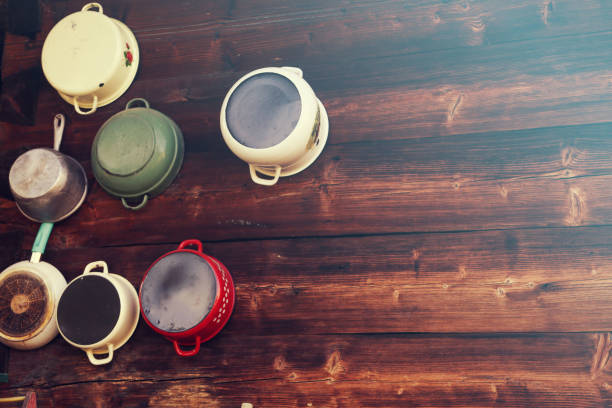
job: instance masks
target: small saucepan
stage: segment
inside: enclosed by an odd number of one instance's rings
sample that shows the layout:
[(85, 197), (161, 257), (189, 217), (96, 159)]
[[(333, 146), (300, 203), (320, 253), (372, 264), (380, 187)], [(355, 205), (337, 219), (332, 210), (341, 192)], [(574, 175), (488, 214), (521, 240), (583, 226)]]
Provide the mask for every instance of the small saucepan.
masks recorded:
[[(220, 332), (230, 318), (235, 302), (235, 291), (232, 278), (225, 266), (214, 258), (203, 253), (201, 241), (193, 239), (184, 241), (176, 249), (158, 258), (147, 270), (141, 284), (139, 294), (142, 316), (147, 324), (155, 331), (161, 334), (173, 343), (176, 353), (181, 356), (193, 356), (199, 352), (201, 343), (206, 342)], [(184, 350), (182, 346), (190, 346), (190, 350)], [(195, 245), (196, 250), (186, 248)]]
[(11, 167), (9, 174), (9, 184), (18, 209), (28, 218), (37, 222), (59, 222), (72, 214), (83, 204), (87, 191), (87, 178), (84, 169), (75, 159), (59, 152), (65, 120), (63, 114), (57, 114), (54, 119), (54, 148), (38, 148), (29, 150), (18, 157)]
[(27, 350), (42, 347), (51, 341), (58, 333), (55, 311), (57, 302), (66, 285), (66, 281), (60, 271), (51, 264), (39, 261), (53, 227), (53, 223), (42, 223), (38, 231), (32, 250), (32, 255), (30, 261), (21, 261), (10, 266), (0, 273), (0, 342), (15, 349)]

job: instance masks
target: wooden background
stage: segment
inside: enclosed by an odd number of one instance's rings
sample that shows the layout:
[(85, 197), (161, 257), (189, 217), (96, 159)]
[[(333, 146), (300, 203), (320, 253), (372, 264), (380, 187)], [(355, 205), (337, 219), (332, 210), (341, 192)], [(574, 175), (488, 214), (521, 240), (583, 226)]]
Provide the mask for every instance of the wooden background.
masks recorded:
[[(17, 156), (28, 149), (52, 144), (52, 116), (60, 111), (69, 117), (61, 150), (82, 162), (88, 173), (91, 191), (77, 214), (56, 226), (44, 258), (59, 268), (69, 280), (79, 275), (87, 262), (102, 259), (137, 286), (150, 263), (188, 237), (203, 240), (205, 251), (226, 263), (237, 285), (237, 305), (228, 326), (193, 358), (179, 358), (169, 343), (140, 322), (135, 334), (108, 366), (93, 367), (82, 353), (59, 338), (36, 352), (10, 351), (9, 382), (0, 397), (36, 390), (41, 407), (238, 407), (248, 401), (256, 407), (612, 407), (612, 179), (612, 3), (602, 0), (474, 1), (302, 0), (103, 0), (105, 13), (126, 23), (135, 32), (142, 54), (137, 79), (121, 99), (88, 117), (78, 116), (43, 79), (35, 127), (0, 124), (0, 268), (27, 257), (38, 226), (19, 215), (8, 189), (8, 169)], [(268, 188), (251, 183), (247, 166), (231, 153), (220, 137), (219, 113), (224, 94), (239, 77), (255, 68), (286, 65), (299, 67), (327, 109), (331, 128), (327, 148), (313, 166)], [(128, 211), (99, 187), (90, 173), (90, 146), (99, 126), (133, 97), (142, 97), (175, 120), (185, 133), (186, 151), (184, 166), (173, 186), (138, 212)], [(3, 64), (3, 76), (39, 63), (43, 40), (55, 21), (81, 8), (85, 1), (43, 1), (43, 29), (34, 41), (7, 35)]]

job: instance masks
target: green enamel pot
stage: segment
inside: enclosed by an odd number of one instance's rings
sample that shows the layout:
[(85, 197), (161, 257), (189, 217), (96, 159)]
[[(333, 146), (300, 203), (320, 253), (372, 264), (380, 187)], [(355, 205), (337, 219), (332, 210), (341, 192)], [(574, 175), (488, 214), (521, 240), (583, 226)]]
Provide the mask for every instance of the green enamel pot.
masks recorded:
[(103, 189), (112, 195), (119, 197), (126, 208), (136, 210), (145, 206), (149, 199), (159, 194), (169, 186), (177, 175), (183, 162), (184, 144), (182, 133), (174, 121), (160, 112), (151, 108), (145, 99), (137, 98), (129, 101), (123, 111), (114, 115), (104, 123), (97, 133), (92, 146), (91, 161), (94, 176)]

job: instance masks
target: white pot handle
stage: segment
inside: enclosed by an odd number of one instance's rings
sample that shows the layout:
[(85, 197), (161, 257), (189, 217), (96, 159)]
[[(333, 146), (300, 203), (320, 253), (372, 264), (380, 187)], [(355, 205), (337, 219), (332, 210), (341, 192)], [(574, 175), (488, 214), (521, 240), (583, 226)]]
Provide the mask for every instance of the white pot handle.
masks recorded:
[(98, 103), (98, 99), (96, 95), (94, 95), (94, 99), (93, 104), (90, 110), (88, 111), (82, 111), (78, 103), (77, 98), (75, 95), (73, 98), (73, 104), (75, 108), (76, 112), (82, 115), (88, 115), (93, 113), (96, 111)]
[(253, 181), (257, 184), (269, 186), (276, 184), (280, 176), (281, 170), (281, 165), (275, 165), (275, 176), (271, 179), (265, 179), (260, 177), (257, 173), (257, 168), (253, 165), (249, 163), (249, 168), (251, 177)]
[(97, 261), (87, 264), (83, 272), (83, 275), (90, 273), (94, 268), (100, 267), (103, 269), (102, 273), (108, 274), (108, 267), (105, 261)]
[(112, 361), (113, 357), (114, 347), (112, 344), (108, 344), (107, 347), (108, 352), (108, 356), (104, 358), (100, 359), (96, 357), (95, 356), (92, 350), (88, 349), (86, 353), (91, 364), (96, 365), (103, 365), (108, 363)]
[(103, 14), (103, 9), (100, 3), (92, 2), (90, 3), (89, 3), (84, 6), (83, 7), (81, 11), (87, 11), (93, 8), (98, 8), (98, 12), (102, 14)]

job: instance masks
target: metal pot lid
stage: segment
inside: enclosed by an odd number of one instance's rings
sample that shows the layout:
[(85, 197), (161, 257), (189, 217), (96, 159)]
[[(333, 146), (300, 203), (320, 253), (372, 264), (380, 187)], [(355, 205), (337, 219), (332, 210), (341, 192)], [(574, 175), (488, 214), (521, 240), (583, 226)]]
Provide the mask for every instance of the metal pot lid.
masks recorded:
[(10, 186), (14, 193), (24, 198), (34, 198), (39, 197), (50, 191), (53, 186), (58, 183), (61, 173), (61, 163), (59, 158), (52, 150), (44, 148), (37, 148), (26, 152), (19, 156), (12, 166), (9, 173), (9, 180)]
[(166, 332), (183, 332), (196, 326), (208, 315), (214, 304), (217, 293), (217, 284), (213, 269), (204, 258), (191, 252), (182, 251), (170, 254), (158, 260), (149, 270), (141, 286), (140, 295), (143, 313), (152, 325)]
[(117, 290), (111, 282), (105, 277), (90, 274), (76, 278), (66, 288), (58, 301), (57, 316), (58, 327), (64, 337), (77, 344), (82, 345), (94, 344), (102, 340), (109, 335), (114, 328), (120, 316), (121, 304)]
[(96, 138), (95, 145), (98, 162), (105, 171), (115, 176), (128, 176), (134, 174), (143, 168), (151, 159), (155, 150), (155, 131), (149, 122), (140, 115), (128, 111), (124, 111), (110, 119), (100, 129)]
[(232, 137), (244, 146), (261, 149), (271, 147), (281, 142), (288, 137), (296, 126), (301, 114), (301, 99), (297, 88), (289, 79), (282, 75), (271, 72), (265, 72), (251, 76), (243, 82), (232, 92), (226, 107), (226, 122)]
[(44, 74), (53, 87), (68, 95), (85, 95), (93, 92), (102, 84), (108, 81), (112, 75), (114, 67), (121, 63), (123, 56), (123, 46), (119, 29), (112, 19), (96, 11), (81, 11), (69, 15), (58, 22), (49, 33), (44, 42), (41, 60)]
[(0, 283), (0, 336), (11, 341), (26, 340), (33, 337), (41, 331), (51, 319), (53, 311), (53, 306), (47, 285), (39, 276), (31, 272), (23, 270), (8, 273)]

